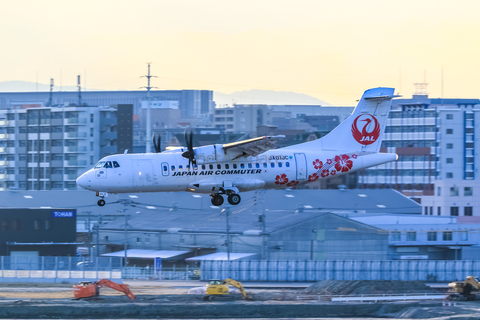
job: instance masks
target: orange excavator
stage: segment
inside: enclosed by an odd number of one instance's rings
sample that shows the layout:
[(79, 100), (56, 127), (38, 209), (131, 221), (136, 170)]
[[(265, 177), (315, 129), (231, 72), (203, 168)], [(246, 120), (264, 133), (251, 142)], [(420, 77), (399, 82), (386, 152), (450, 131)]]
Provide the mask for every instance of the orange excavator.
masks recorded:
[(102, 279), (95, 282), (85, 281), (73, 286), (74, 290), (74, 298), (76, 299), (93, 297), (99, 295), (99, 289), (105, 286), (124, 293), (127, 296), (131, 299), (135, 299), (135, 297), (126, 284), (119, 284), (106, 279)]

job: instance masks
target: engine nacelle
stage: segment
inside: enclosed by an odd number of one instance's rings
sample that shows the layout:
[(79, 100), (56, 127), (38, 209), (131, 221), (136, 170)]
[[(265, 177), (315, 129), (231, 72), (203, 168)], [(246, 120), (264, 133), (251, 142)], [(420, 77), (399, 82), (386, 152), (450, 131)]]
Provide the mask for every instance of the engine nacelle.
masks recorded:
[(208, 146), (198, 147), (194, 149), (195, 157), (197, 165), (198, 164), (202, 164), (216, 162), (222, 162), (228, 160), (228, 155), (226, 155), (223, 149), (222, 145), (210, 145)]

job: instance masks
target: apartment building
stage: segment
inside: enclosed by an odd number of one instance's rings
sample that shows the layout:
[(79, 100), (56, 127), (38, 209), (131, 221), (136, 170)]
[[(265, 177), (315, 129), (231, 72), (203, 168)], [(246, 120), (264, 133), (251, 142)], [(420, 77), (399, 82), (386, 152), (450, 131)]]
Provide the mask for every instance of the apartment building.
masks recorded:
[(42, 103), (30, 104), (14, 104), (9, 108), (0, 110), (0, 190), (77, 190), (76, 179), (81, 173), (86, 171), (102, 157), (112, 154), (121, 153), (126, 149), (132, 149), (132, 105), (118, 105), (110, 107), (80, 107), (76, 106), (62, 107), (45, 107)]

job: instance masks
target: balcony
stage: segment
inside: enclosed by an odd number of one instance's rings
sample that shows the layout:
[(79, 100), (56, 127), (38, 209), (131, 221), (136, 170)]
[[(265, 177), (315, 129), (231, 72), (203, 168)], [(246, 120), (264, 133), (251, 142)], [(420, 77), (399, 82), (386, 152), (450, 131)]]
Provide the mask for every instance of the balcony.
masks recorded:
[(64, 133), (64, 138), (67, 139), (79, 139), (86, 138), (87, 134), (86, 132), (68, 132)]
[(63, 153), (63, 147), (59, 146), (52, 146), (51, 149), (51, 153)]
[(13, 148), (4, 147), (0, 147), (0, 153), (9, 153), (11, 150), (9, 149), (12, 149), (13, 152)]
[(0, 180), (6, 180), (10, 177), (9, 176), (8, 174), (0, 174)]
[(60, 126), (64, 124), (64, 119), (51, 119), (51, 125), (54, 126)]
[(50, 180), (55, 182), (59, 182), (63, 181), (63, 175), (61, 174), (51, 174)]
[(8, 134), (0, 134), (0, 139), (8, 139), (10, 135)]
[(10, 121), (8, 120), (0, 120), (0, 126), (8, 126)]
[(86, 160), (67, 160), (65, 161), (64, 162), (64, 166), (74, 166), (83, 167), (87, 165)]
[(60, 140), (58, 139), (63, 139), (64, 135), (62, 132), (55, 132), (51, 133), (51, 139)]
[(51, 167), (63, 167), (63, 161), (61, 160), (52, 160), (51, 163)]
[(67, 118), (63, 120), (65, 125), (86, 124), (87, 120), (86, 122), (87, 119), (83, 118)]
[(78, 178), (77, 174), (72, 174), (73, 173), (69, 174), (64, 174), (64, 181), (76, 181), (77, 177)]
[(103, 132), (105, 133), (101, 133), (100, 138), (100, 143), (101, 145), (105, 145), (109, 144), (110, 141), (113, 140), (117, 139), (117, 132)]
[(84, 146), (65, 146), (64, 149), (64, 153), (81, 153), (86, 152), (86, 147)]
[(10, 162), (5, 160), (1, 160), (0, 162), (0, 166), (8, 166)]

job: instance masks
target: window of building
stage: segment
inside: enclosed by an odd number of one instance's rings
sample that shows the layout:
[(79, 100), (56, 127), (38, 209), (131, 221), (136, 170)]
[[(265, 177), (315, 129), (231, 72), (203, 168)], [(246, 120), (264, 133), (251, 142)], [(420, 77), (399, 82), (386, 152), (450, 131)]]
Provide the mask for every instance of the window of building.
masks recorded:
[(447, 158), (446, 161), (447, 164), (449, 164), (453, 163), (453, 158)]
[(391, 234), (391, 241), (401, 241), (401, 232), (397, 231), (392, 231)]
[(437, 215), (440, 216), (441, 214), (441, 207), (437, 207)]
[(444, 231), (443, 234), (443, 241), (452, 241), (453, 235), (452, 237), (452, 232), (450, 231)]
[(33, 222), (33, 226), (34, 230), (40, 230), (41, 228), (40, 220), (34, 220)]
[(466, 142), (465, 144), (465, 148), (474, 148), (474, 143), (472, 142)]
[(148, 237), (145, 238), (145, 243), (150, 243), (150, 238)]
[(446, 178), (453, 178), (453, 173), (451, 172), (447, 172), (446, 174)]
[(453, 149), (453, 143), (447, 143), (446, 145), (446, 149)]
[(136, 240), (137, 243), (141, 243), (141, 237), (137, 237)]
[(21, 230), (21, 221), (17, 219), (16, 219), (12, 221), (12, 229), (15, 230)]
[(433, 231), (431, 231), (427, 233), (427, 241), (437, 241), (437, 232)]
[(441, 196), (441, 187), (437, 187), (437, 196)]
[(458, 216), (459, 214), (459, 208), (456, 206), (452, 206), (454, 207), (450, 207), (450, 215), (453, 216)]
[(446, 134), (453, 134), (453, 129), (446, 129)]
[(471, 206), (467, 206), (465, 207), (464, 208), (464, 216), (472, 216), (473, 214), (473, 207)]
[(416, 241), (416, 232), (412, 231), (408, 231), (410, 232), (407, 232), (407, 239), (405, 240), (410, 241)]
[(424, 215), (428, 215), (428, 207), (425, 206), (424, 209)]
[(472, 196), (473, 194), (473, 188), (471, 187), (464, 187), (464, 196)]
[(447, 120), (453, 120), (453, 114), (447, 114), (446, 117)]
[(458, 187), (454, 186), (455, 187), (450, 187), (450, 196), (457, 196), (459, 195), (459, 191)]
[(474, 120), (474, 114), (472, 113), (466, 113), (466, 119), (472, 120), (473, 118)]
[(430, 206), (430, 210), (428, 211), (430, 211), (430, 215), (433, 215), (433, 206)]
[(468, 241), (468, 232), (466, 231), (460, 231), (459, 234), (459, 240), (462, 241)]
[(4, 231), (9, 230), (9, 221), (7, 220), (2, 220), (1, 229)]
[(44, 221), (45, 223), (45, 230), (50, 230), (51, 228), (51, 220), (48, 220), (48, 219)]

